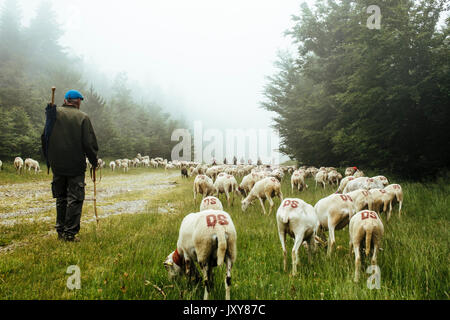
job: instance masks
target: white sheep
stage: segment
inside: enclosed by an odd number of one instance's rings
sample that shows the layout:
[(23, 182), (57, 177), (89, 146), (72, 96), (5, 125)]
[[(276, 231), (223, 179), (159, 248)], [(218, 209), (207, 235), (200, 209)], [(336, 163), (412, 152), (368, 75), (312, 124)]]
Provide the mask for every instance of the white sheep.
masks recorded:
[(376, 212), (365, 210), (356, 213), (351, 219), (349, 225), (349, 233), (350, 237), (349, 246), (351, 252), (353, 246), (353, 250), (355, 257), (355, 270), (354, 281), (358, 282), (360, 274), (361, 262), (360, 253), (361, 243), (365, 248), (365, 252), (366, 256), (369, 256), (371, 250), (373, 251), (371, 261), (372, 265), (377, 265), (377, 253), (380, 246), (384, 231), (383, 223)]
[(272, 177), (267, 177), (263, 179), (256, 182), (246, 198), (242, 200), (241, 204), (242, 206), (242, 211), (245, 211), (252, 201), (257, 198), (259, 200), (263, 210), (264, 214), (267, 214), (264, 206), (265, 201), (267, 198), (270, 204), (269, 212), (269, 216), (274, 205), (274, 203), (271, 197), (278, 196), (282, 202), (283, 196), (281, 189), (281, 184), (276, 178)]
[(378, 176), (372, 177), (372, 179), (380, 181), (383, 186), (384, 187), (385, 187), (390, 184), (389, 183), (388, 179), (385, 176), (379, 175)]
[(380, 180), (376, 180), (372, 178), (364, 177), (358, 177), (348, 182), (346, 186), (343, 191), (344, 194), (352, 191), (360, 189), (364, 189), (368, 190), (376, 188), (384, 188), (383, 184)]
[(109, 167), (112, 169), (110, 170), (114, 172), (116, 165), (115, 161), (111, 161), (109, 164)]
[(200, 207), (200, 211), (211, 210), (223, 210), (223, 207), (221, 201), (217, 198), (213, 196), (206, 196), (202, 201)]
[(17, 173), (21, 174), (19, 173), (23, 172), (23, 168), (24, 162), (22, 158), (20, 157), (16, 157), (14, 161), (14, 166), (16, 170), (16, 174)]
[(34, 169), (35, 174), (41, 171), (40, 169), (39, 162), (35, 160), (31, 159), (30, 160), (32, 161), (29, 161), (29, 172), (32, 169)]
[(357, 170), (357, 168), (355, 167), (347, 167), (345, 170), (345, 176), (352, 176)]
[(353, 175), (355, 178), (364, 177), (364, 172), (361, 170), (357, 169), (355, 173)]
[(208, 300), (211, 284), (213, 267), (222, 265), (226, 261), (226, 276), (225, 280), (226, 300), (230, 300), (231, 272), (233, 263), (235, 262), (237, 253), (237, 248), (236, 244), (237, 238), (236, 230), (230, 215), (224, 211), (216, 210), (208, 210), (200, 212), (188, 214), (183, 220), (180, 227), (177, 245), (177, 249), (168, 256), (164, 262), (164, 265), (171, 279), (184, 274), (191, 278), (196, 269), (195, 262), (197, 262), (202, 270), (203, 282), (205, 288), (204, 295), (204, 300)]
[[(395, 195), (395, 200), (399, 203), (399, 209), (398, 214), (399, 212), (399, 217), (401, 216), (401, 212), (403, 200), (403, 193), (401, 185), (397, 184), (390, 184), (384, 188), (386, 191), (387, 192), (391, 194), (391, 195)], [(390, 212), (392, 209), (392, 205), (394, 198), (393, 196), (391, 196), (392, 201), (390, 203)]]
[(124, 172), (128, 172), (129, 164), (127, 160), (126, 161), (122, 161), (121, 163), (121, 167), (122, 167)]
[(346, 176), (341, 180), (337, 191), (335, 192), (338, 193), (343, 193), (343, 192), (345, 188), (348, 183), (349, 182), (355, 179), (355, 177), (351, 176)]
[(305, 178), (306, 172), (303, 170), (294, 170), (291, 176), (291, 190), (293, 194), (294, 188), (295, 187), (296, 187), (298, 191), (306, 190), (308, 187), (306, 183), (305, 182)]
[(354, 209), (353, 200), (349, 196), (342, 194), (333, 194), (319, 200), (314, 207), (315, 211), (320, 223), (321, 229), (329, 231), (328, 240), (328, 254), (331, 255), (333, 247), (335, 243), (335, 230), (343, 229), (349, 222), (350, 217), (354, 214)]
[(315, 188), (317, 188), (317, 184), (320, 183), (322, 184), (324, 189), (327, 181), (327, 172), (324, 170), (319, 170), (315, 176), (315, 180), (316, 184), (315, 183)]
[(354, 212), (358, 212), (364, 209), (367, 209), (372, 210), (373, 203), (373, 199), (371, 194), (369, 190), (362, 189), (358, 189), (358, 190), (353, 191), (346, 194), (346, 196), (351, 198), (352, 199), (354, 207)]
[(216, 196), (218, 197), (220, 193), (225, 193), (228, 205), (228, 208), (230, 205), (230, 192), (232, 196), (232, 205), (234, 202), (234, 194), (240, 195), (239, 194), (239, 187), (237, 182), (234, 176), (224, 173), (220, 173), (217, 177), (216, 181), (214, 183), (214, 187), (215, 187), (217, 191)]
[(194, 196), (194, 203), (196, 203), (196, 200), (197, 194), (201, 194), (204, 197), (218, 193), (211, 178), (205, 175), (197, 175), (194, 180), (193, 190)]
[(311, 205), (298, 198), (287, 198), (282, 201), (276, 215), (279, 236), (283, 252), (283, 261), (284, 271), (287, 271), (286, 234), (288, 234), (295, 239), (292, 251), (292, 273), (294, 276), (297, 272), (297, 265), (299, 261), (299, 249), (304, 240), (305, 241), (309, 242), (308, 249), (308, 257), (310, 258), (311, 251), (316, 249), (315, 239), (319, 225), (319, 222), (314, 209)]

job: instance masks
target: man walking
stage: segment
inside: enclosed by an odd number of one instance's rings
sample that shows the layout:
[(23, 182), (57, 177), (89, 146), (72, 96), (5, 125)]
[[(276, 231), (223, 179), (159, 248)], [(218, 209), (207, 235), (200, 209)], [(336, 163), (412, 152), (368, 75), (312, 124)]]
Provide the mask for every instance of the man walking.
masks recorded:
[(82, 209), (85, 193), (86, 156), (94, 169), (97, 167), (97, 157), (98, 147), (95, 133), (89, 118), (84, 112), (80, 111), (81, 101), (85, 99), (77, 90), (70, 90), (65, 95), (64, 103), (60, 108), (50, 104), (47, 107), (47, 120), (42, 139), (42, 145), (47, 161), (53, 172), (52, 193), (56, 201), (57, 214), (55, 227), (58, 233), (58, 239), (69, 241), (79, 241), (74, 236), (79, 232)]

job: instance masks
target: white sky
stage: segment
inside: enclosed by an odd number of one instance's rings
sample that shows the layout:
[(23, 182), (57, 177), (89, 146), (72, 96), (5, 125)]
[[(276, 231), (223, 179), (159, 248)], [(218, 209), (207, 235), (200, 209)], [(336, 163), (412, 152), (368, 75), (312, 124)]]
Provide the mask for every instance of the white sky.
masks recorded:
[[(73, 1), (63, 0), (52, 0), (54, 8), (65, 31), (61, 44), (71, 48), (88, 62), (97, 66), (98, 70), (112, 76), (121, 71), (127, 71), (131, 83), (149, 88), (147, 97), (153, 101), (152, 91), (156, 87), (164, 92), (165, 98), (180, 103), (185, 111), (194, 119), (203, 119), (205, 127), (222, 128), (267, 128), (271, 123), (272, 114), (260, 108), (265, 77), (275, 72), (273, 65), (279, 49), (287, 49), (290, 45), (290, 40), (284, 37), (283, 32), (291, 26), (291, 15), (298, 13), (302, 0), (229, 0), (225, 1), (205, 0), (130, 0), (126, 1), (82, 0)], [(25, 25), (34, 12), (39, 0), (19, 0), (24, 15)]]
[[(129, 0), (125, 1), (111, 0), (51, 0), (58, 19), (65, 31), (61, 44), (84, 58), (85, 62), (96, 66), (98, 71), (113, 77), (119, 72), (126, 71), (131, 84), (139, 86), (147, 99), (164, 105), (180, 107), (189, 120), (187, 125), (192, 126), (194, 120), (203, 120), (203, 128), (267, 129), (272, 123), (271, 118), (275, 115), (260, 108), (265, 77), (275, 73), (273, 64), (277, 57), (277, 50), (293, 50), (290, 39), (282, 34), (292, 26), (291, 15), (298, 14), (302, 0)], [(18, 0), (21, 6), (25, 26), (35, 13), (39, 0)], [(136, 101), (140, 101), (141, 97), (136, 97)]]

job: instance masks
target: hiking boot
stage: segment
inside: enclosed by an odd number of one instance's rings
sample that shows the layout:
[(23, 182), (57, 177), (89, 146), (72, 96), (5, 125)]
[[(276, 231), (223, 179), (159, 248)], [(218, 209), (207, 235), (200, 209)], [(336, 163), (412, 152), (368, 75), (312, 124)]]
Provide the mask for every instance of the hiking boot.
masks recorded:
[(64, 240), (68, 242), (80, 242), (80, 240), (74, 236), (70, 235), (65, 235)]

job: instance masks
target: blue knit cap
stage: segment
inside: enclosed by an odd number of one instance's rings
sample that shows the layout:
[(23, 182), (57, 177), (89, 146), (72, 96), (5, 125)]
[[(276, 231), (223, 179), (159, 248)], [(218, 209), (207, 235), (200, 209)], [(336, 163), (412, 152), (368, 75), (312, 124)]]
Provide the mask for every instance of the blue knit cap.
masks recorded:
[(80, 92), (76, 90), (70, 90), (65, 94), (65, 98), (66, 100), (73, 99), (79, 99), (84, 100), (84, 99)]

